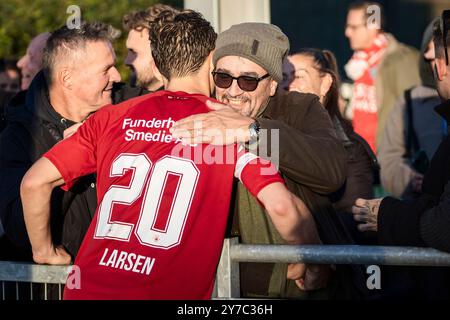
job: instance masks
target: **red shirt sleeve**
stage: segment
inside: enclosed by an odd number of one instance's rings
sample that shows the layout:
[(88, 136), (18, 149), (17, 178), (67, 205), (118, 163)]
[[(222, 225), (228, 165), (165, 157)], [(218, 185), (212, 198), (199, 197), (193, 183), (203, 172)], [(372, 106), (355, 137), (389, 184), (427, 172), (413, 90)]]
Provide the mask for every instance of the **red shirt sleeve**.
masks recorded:
[(79, 177), (96, 172), (96, 143), (98, 140), (98, 133), (101, 132), (101, 126), (95, 114), (88, 119), (84, 124), (80, 126), (77, 132), (70, 137), (57, 143), (53, 148), (43, 155), (52, 162), (61, 174), (65, 183), (61, 188), (66, 191), (70, 189)]
[(274, 164), (251, 153), (247, 152), (242, 147), (238, 153), (238, 158), (236, 164), (235, 175), (244, 185), (255, 198), (260, 190), (268, 185), (276, 182), (280, 182), (284, 184), (284, 180), (283, 180)]

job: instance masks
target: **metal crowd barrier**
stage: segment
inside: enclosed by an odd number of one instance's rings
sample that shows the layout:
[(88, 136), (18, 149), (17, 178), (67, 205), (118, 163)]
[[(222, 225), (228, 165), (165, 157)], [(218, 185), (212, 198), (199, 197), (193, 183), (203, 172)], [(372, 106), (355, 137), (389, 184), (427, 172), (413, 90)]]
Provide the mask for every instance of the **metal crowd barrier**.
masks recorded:
[(450, 254), (430, 248), (379, 246), (341, 245), (304, 245), (300, 246), (286, 245), (249, 245), (239, 244), (237, 238), (225, 239), (220, 262), (217, 272), (215, 291), (215, 298), (239, 298), (240, 294), (239, 275), (239, 262), (269, 262), (292, 263), (297, 262), (319, 264), (345, 264), (378, 265), (417, 266), (429, 266), (446, 267), (450, 266)]
[(62, 295), (63, 287), (72, 267), (70, 266), (58, 266), (40, 265), (28, 263), (18, 263), (14, 262), (0, 261), (0, 276), (1, 290), (0, 294), (1, 300), (62, 300)]
[[(296, 262), (320, 264), (346, 264), (416, 266), (437, 266), (446, 267), (450, 266), (450, 254), (429, 248), (368, 246), (348, 245), (304, 245), (300, 246), (286, 245), (249, 245), (239, 244), (237, 238), (231, 238), (224, 241), (221, 258), (218, 267), (213, 298), (220, 299), (240, 298), (239, 273), (239, 262), (273, 262), (292, 263)], [(72, 266), (53, 266), (6, 262), (0, 261), (1, 300), (12, 299), (19, 300), (23, 298), (33, 300), (38, 295), (37, 299), (61, 299), (61, 292)], [(52, 286), (50, 298), (48, 292), (48, 286)], [(15, 289), (15, 294), (7, 294)], [(29, 290), (23, 287), (29, 285)]]

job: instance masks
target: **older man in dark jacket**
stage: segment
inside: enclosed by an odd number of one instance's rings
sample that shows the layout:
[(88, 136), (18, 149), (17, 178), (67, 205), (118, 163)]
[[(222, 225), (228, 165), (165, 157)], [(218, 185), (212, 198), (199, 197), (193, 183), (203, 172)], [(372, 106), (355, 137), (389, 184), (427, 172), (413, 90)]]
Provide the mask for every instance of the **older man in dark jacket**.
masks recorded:
[[(9, 259), (31, 260), (31, 249), (23, 217), (19, 188), (23, 176), (33, 163), (67, 134), (76, 123), (80, 123), (92, 113), (105, 104), (121, 102), (125, 99), (145, 93), (142, 89), (125, 88), (120, 82), (120, 76), (114, 66), (115, 55), (111, 45), (110, 29), (105, 25), (98, 23), (88, 23), (82, 25), (80, 29), (68, 29), (64, 27), (54, 32), (48, 41), (44, 56), (44, 70), (37, 74), (27, 91), (20, 92), (11, 102), (7, 109), (8, 124), (0, 137), (0, 216), (8, 241), (15, 247), (14, 254)], [(71, 255), (75, 256), (95, 211), (97, 205), (94, 175), (82, 178), (68, 193), (56, 188), (52, 196), (52, 227), (55, 243), (63, 245)]]

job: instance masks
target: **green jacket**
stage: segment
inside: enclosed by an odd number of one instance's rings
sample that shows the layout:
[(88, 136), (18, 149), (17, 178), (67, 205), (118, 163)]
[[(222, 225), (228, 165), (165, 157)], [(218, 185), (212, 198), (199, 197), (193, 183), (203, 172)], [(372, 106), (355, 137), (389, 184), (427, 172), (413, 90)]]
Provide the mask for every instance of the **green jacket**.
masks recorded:
[(413, 87), (421, 83), (419, 72), (419, 67), (420, 52), (416, 49), (399, 42), (391, 34), (386, 34), (389, 44), (377, 70), (375, 81), (376, 97), (378, 105), (378, 120), (376, 140), (377, 144), (377, 150), (382, 140), (382, 137), (387, 119), (394, 106), (397, 99), (403, 95), (404, 91)]

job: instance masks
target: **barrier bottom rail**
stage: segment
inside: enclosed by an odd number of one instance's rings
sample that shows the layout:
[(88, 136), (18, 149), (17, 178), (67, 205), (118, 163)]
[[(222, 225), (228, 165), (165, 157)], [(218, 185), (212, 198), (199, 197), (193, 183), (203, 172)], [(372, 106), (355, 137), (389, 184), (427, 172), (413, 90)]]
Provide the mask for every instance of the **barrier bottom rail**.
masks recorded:
[[(217, 270), (216, 281), (213, 295), (213, 299), (231, 299), (240, 297), (239, 272), (239, 262), (269, 262), (292, 263), (296, 262), (320, 264), (350, 264), (373, 265), (422, 266), (450, 266), (450, 254), (429, 248), (368, 246), (348, 245), (304, 245), (300, 246), (286, 245), (251, 245), (239, 244), (237, 238), (224, 239), (221, 258)], [(54, 266), (0, 261), (0, 296), (2, 301), (11, 299), (22, 300), (50, 299), (55, 300), (61, 299), (65, 282), (72, 269), (72, 266)]]

